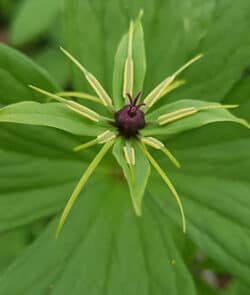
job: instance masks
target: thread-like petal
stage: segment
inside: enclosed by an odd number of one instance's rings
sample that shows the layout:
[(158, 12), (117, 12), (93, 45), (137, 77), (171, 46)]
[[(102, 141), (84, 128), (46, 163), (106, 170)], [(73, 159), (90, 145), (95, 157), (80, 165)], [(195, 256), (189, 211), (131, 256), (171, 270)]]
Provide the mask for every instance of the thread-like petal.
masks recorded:
[(109, 141), (104, 145), (96, 156), (85, 171), (80, 180), (76, 186), (67, 203), (61, 216), (56, 232), (56, 237), (58, 237), (60, 233), (68, 215), (77, 198), (84, 187), (86, 183), (100, 162), (111, 147), (113, 145), (114, 141)]
[(140, 144), (142, 151), (148, 159), (149, 161), (161, 177), (172, 193), (176, 200), (181, 213), (182, 221), (183, 232), (185, 233), (186, 231), (186, 223), (184, 211), (182, 203), (180, 198), (174, 186), (169, 178), (159, 165), (151, 155), (148, 151), (146, 147), (142, 144)]

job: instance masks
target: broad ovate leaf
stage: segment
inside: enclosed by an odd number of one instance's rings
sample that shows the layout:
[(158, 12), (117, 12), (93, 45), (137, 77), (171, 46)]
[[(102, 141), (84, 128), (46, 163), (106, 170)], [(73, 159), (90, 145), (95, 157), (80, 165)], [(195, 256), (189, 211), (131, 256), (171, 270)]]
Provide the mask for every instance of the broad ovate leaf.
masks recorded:
[[(249, 220), (250, 209), (249, 188), (249, 173), (250, 161), (249, 154), (250, 142), (249, 131), (236, 125), (228, 125), (222, 122), (222, 126), (211, 125), (201, 129), (184, 133), (169, 142), (170, 146), (175, 146), (175, 150), (183, 165), (177, 174), (173, 169), (170, 173), (181, 195), (187, 220), (187, 236), (209, 257), (233, 275), (248, 284), (250, 273), (249, 267), (250, 259), (250, 253), (249, 249), (250, 241), (249, 231), (250, 227)], [(179, 215), (175, 204), (169, 198), (166, 205), (166, 192), (164, 186), (155, 178), (149, 184), (148, 188), (154, 197), (155, 202), (166, 216), (168, 216), (179, 225)]]
[(94, 136), (98, 135), (106, 129), (94, 123), (93, 124), (82, 116), (70, 110), (64, 105), (60, 103), (49, 103), (27, 102), (21, 102), (19, 103), (13, 104), (0, 109), (0, 122), (4, 122), (24, 124), (42, 126), (47, 126), (52, 127), (69, 132), (73, 134), (79, 135)]
[(77, 137), (53, 128), (49, 128), (17, 124), (1, 123), (0, 134), (0, 176), (1, 180), (0, 191), (0, 232), (9, 230), (55, 214), (60, 211), (72, 191), (77, 180), (84, 169), (89, 158), (93, 157), (90, 152), (83, 154), (77, 154), (72, 151), (73, 147), (81, 142)]
[(44, 96), (38, 94), (31, 90), (28, 86), (29, 84), (38, 85), (42, 88), (52, 92), (58, 91), (58, 87), (54, 81), (45, 70), (41, 68), (30, 59), (18, 51), (3, 44), (0, 44), (0, 79), (1, 83), (0, 92), (0, 105), (4, 105), (25, 100), (44, 101)]
[(21, 4), (19, 8), (18, 12), (11, 26), (11, 34), (10, 36), (12, 41), (15, 45), (19, 45), (31, 41), (42, 33), (49, 29), (49, 28), (55, 20), (57, 15), (59, 11), (61, 0), (52, 0), (54, 1), (46, 0), (41, 1), (33, 0), (24, 0)]
[[(150, 195), (146, 195), (145, 209), (142, 217), (138, 218), (134, 213), (125, 186), (120, 182), (118, 176), (117, 181), (108, 181), (102, 177), (95, 178), (96, 185), (88, 186), (87, 190), (82, 193), (73, 209), (64, 230), (64, 234), (55, 241), (54, 232), (58, 221), (56, 217), (41, 235), (5, 273), (0, 279), (0, 294), (9, 295), (21, 293), (28, 295), (51, 293), (55, 295), (72, 294), (76, 295), (85, 294), (97, 295), (112, 294), (121, 295), (125, 292), (131, 295), (166, 294), (196, 295), (195, 288), (191, 276), (180, 255), (170, 230), (170, 225), (153, 202)], [(181, 284), (176, 283), (181, 279)], [(25, 279), (22, 277), (25, 272)]]

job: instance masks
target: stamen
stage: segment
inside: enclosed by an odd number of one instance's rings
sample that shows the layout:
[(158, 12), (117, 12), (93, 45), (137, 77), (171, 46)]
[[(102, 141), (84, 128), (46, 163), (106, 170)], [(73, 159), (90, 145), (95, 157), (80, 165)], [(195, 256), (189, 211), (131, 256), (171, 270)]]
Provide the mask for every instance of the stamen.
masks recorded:
[(188, 107), (190, 108), (186, 108), (182, 109), (162, 115), (157, 118), (157, 121), (159, 125), (163, 125), (177, 120), (191, 115), (199, 111), (197, 109), (193, 107)]
[(143, 142), (143, 143), (148, 145), (156, 149), (162, 149), (164, 148), (164, 144), (157, 139), (152, 137), (141, 137), (140, 140), (141, 138), (141, 142)]
[(159, 98), (159, 99), (164, 96), (166, 95), (177, 88), (185, 84), (187, 82), (184, 80), (178, 80), (176, 81), (175, 81), (168, 86), (166, 88), (161, 94)]
[(169, 159), (177, 168), (180, 168), (181, 166), (179, 162), (171, 152), (169, 149), (167, 149), (163, 143), (157, 139), (153, 137), (141, 137), (140, 139), (142, 143), (143, 143), (156, 149), (158, 149), (162, 151)]
[(29, 87), (36, 91), (41, 93), (58, 101), (62, 103), (67, 107), (75, 112), (80, 114), (85, 117), (95, 122), (99, 122), (101, 118), (101, 115), (100, 115), (94, 111), (86, 107), (71, 100), (67, 100), (57, 95), (44, 90), (39, 88), (32, 85), (29, 85)]
[(237, 108), (240, 106), (238, 105), (226, 105), (212, 104), (214, 105), (210, 105), (203, 107), (198, 108), (198, 112), (199, 111), (214, 109), (230, 109)]
[(74, 147), (73, 151), (77, 152), (84, 149), (88, 148), (97, 144), (103, 144), (114, 139), (115, 139), (116, 135), (117, 137), (116, 133), (109, 130), (106, 130), (106, 131), (97, 136), (96, 139), (90, 141), (83, 144), (79, 145), (75, 147)]
[(64, 97), (73, 97), (81, 99), (85, 99), (91, 101), (102, 104), (102, 103), (99, 98), (94, 96), (87, 93), (81, 92), (65, 91), (67, 92), (60, 92), (56, 93), (57, 96)]
[(167, 86), (171, 84), (174, 79), (173, 77), (168, 77), (151, 91), (147, 97), (146, 97), (144, 101), (146, 105), (146, 108), (144, 109), (145, 113), (150, 107), (152, 107), (155, 102), (160, 98), (161, 94)]
[(100, 144), (102, 144), (112, 140), (117, 136), (115, 132), (108, 130), (106, 131), (101, 134), (97, 136), (97, 142)]
[[(128, 165), (129, 165), (130, 173), (132, 183), (133, 187), (135, 183), (135, 175), (134, 171), (135, 161), (135, 152), (134, 148), (130, 146), (128, 142), (126, 142), (126, 146), (123, 147), (125, 159)], [(137, 207), (135, 203), (134, 206), (137, 215), (140, 216), (140, 211)]]
[(85, 77), (96, 93), (100, 99), (104, 106), (106, 106), (109, 110), (113, 111), (113, 107), (111, 98), (109, 96), (100, 83), (94, 76), (94, 75), (87, 71), (79, 61), (75, 58), (67, 51), (61, 47), (60, 48), (65, 55), (80, 69), (85, 76)]
[(130, 165), (133, 166), (135, 165), (135, 152), (133, 147), (126, 145), (128, 146), (124, 146), (124, 154), (126, 162)]
[(134, 75), (134, 65), (132, 53), (133, 45), (133, 37), (134, 25), (132, 21), (131, 21), (129, 30), (128, 35), (128, 49), (127, 58), (125, 62), (124, 73), (123, 93), (123, 96), (126, 97), (126, 93), (130, 93), (132, 97), (133, 93)]
[(162, 96), (162, 94), (167, 87), (174, 81), (176, 77), (193, 63), (199, 59), (204, 55), (200, 54), (189, 61), (185, 64), (172, 75), (173, 76), (168, 77), (164, 80), (157, 86), (153, 89), (145, 99), (144, 101), (146, 104), (144, 111), (147, 112), (151, 106), (152, 107)]

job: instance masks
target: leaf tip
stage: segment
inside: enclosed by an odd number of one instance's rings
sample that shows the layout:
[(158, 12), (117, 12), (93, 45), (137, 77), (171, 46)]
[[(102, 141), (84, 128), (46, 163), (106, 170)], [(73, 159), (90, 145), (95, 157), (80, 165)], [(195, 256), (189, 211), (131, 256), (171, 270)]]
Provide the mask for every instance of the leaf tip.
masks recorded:
[(245, 127), (249, 129), (250, 129), (250, 123), (247, 121), (243, 119), (240, 119), (239, 123), (243, 125)]
[(179, 161), (177, 161), (176, 164), (175, 164), (178, 169), (180, 169), (182, 167)]
[(205, 54), (203, 53), (198, 54), (197, 56), (195, 56), (193, 60), (195, 61), (200, 59), (204, 57)]
[(144, 14), (144, 10), (141, 8), (139, 12), (138, 19), (140, 22)]
[(221, 105), (226, 109), (230, 109), (237, 108), (240, 106), (237, 104), (233, 105)]
[(61, 232), (62, 227), (61, 220), (60, 220), (57, 226), (55, 234), (55, 239), (57, 240), (58, 239)]
[(133, 204), (134, 210), (137, 217), (141, 217), (142, 215), (141, 204), (138, 204), (138, 203), (134, 201)]
[(59, 46), (59, 49), (64, 53), (68, 52), (61, 46)]
[(30, 84), (28, 84), (28, 87), (32, 89), (36, 89), (36, 87)]

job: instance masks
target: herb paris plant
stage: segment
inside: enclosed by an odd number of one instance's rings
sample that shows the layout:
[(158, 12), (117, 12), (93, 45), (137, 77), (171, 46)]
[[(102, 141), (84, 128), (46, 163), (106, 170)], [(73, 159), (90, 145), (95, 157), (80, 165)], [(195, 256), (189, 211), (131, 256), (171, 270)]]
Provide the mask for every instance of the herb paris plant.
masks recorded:
[[(128, 183), (134, 208), (137, 215), (141, 215), (141, 206), (144, 192), (150, 172), (149, 162), (155, 169), (169, 188), (176, 199), (181, 212), (182, 218), (183, 231), (186, 231), (184, 212), (179, 195), (167, 175), (152, 156), (146, 146), (152, 147), (163, 152), (177, 167), (181, 167), (177, 160), (162, 142), (152, 136), (163, 133), (175, 128), (181, 131), (201, 126), (210, 122), (223, 121), (233, 121), (249, 127), (246, 121), (237, 118), (228, 112), (226, 108), (232, 108), (236, 106), (187, 100), (166, 105), (148, 113), (151, 107), (170, 91), (183, 84), (183, 81), (175, 81), (176, 77), (191, 64), (199, 59), (201, 54), (194, 58), (178, 70), (171, 76), (166, 78), (149, 93), (141, 103), (139, 103), (145, 71), (145, 62), (143, 38), (143, 32), (139, 15), (135, 23), (131, 22), (128, 34), (124, 36), (119, 46), (116, 57), (116, 64), (114, 76), (114, 94), (113, 101), (95, 77), (82, 66), (70, 53), (63, 49), (62, 50), (82, 72), (96, 93), (96, 97), (85, 93), (71, 92), (63, 92), (54, 94), (33, 86), (32, 88), (58, 101), (61, 104), (46, 104), (46, 108), (39, 107), (37, 114), (24, 115), (20, 109), (24, 109), (28, 113), (32, 103), (23, 103), (10, 106), (1, 110), (0, 120), (3, 121), (51, 126), (63, 129), (59, 121), (50, 123), (50, 118), (45, 123), (43, 118), (39, 117), (43, 112), (52, 115), (61, 112), (70, 120), (75, 121), (71, 112), (76, 112), (85, 126), (85, 119), (93, 122), (103, 130), (96, 134), (90, 134), (96, 138), (73, 149), (77, 151), (99, 144), (104, 145), (84, 173), (72, 194), (63, 212), (57, 231), (58, 236), (73, 204), (89, 178), (106, 153), (113, 147), (113, 154), (122, 168)], [(72, 100), (68, 100), (62, 97), (74, 97), (81, 98), (104, 105), (110, 113), (110, 117), (104, 116), (95, 111)], [(79, 134), (74, 124), (70, 132)], [(120, 82), (122, 76), (123, 87)], [(178, 122), (182, 122), (181, 128)]]

